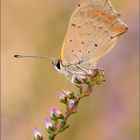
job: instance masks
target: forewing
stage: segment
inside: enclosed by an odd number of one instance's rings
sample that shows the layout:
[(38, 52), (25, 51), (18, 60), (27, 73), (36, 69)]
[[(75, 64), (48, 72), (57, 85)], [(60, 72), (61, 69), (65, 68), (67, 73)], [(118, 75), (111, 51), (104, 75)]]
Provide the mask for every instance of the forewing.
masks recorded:
[(120, 20), (120, 16), (112, 7), (110, 3), (106, 0), (82, 0), (78, 1), (76, 10), (75, 10), (70, 19), (70, 20), (67, 32), (65, 37), (63, 46), (61, 52), (61, 57), (63, 64), (72, 64), (78, 62), (79, 60), (83, 60), (83, 61), (86, 65), (90, 64), (91, 65), (95, 63), (99, 59), (103, 56), (113, 48), (117, 40), (120, 35), (127, 31), (127, 28), (125, 24)]

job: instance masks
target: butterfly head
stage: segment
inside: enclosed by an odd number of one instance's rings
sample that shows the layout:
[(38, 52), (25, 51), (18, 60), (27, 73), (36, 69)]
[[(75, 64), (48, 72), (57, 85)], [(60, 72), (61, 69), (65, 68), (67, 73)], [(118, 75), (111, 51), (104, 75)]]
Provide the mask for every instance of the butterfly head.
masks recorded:
[(54, 67), (58, 72), (62, 73), (62, 66), (63, 68), (62, 64), (62, 60), (60, 59), (56, 60), (58, 61), (52, 62), (52, 63)]

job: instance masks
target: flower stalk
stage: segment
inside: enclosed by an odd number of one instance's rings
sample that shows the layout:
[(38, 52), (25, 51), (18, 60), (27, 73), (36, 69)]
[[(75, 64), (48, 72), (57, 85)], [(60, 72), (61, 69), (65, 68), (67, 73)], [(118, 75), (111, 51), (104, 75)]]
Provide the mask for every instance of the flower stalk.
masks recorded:
[[(57, 94), (59, 98), (60, 103), (62, 103), (66, 106), (66, 110), (64, 114), (56, 108), (51, 108), (50, 113), (50, 119), (47, 118), (45, 121), (45, 127), (47, 131), (48, 135), (48, 140), (54, 140), (56, 136), (60, 133), (64, 131), (68, 128), (69, 128), (68, 120), (73, 114), (77, 113), (78, 109), (78, 106), (81, 99), (85, 97), (89, 96), (93, 93), (93, 89), (95, 85), (99, 85), (103, 82), (105, 81), (104, 75), (104, 71), (101, 69), (93, 69), (92, 73), (90, 75), (86, 75), (82, 81), (85, 81), (81, 84), (83, 85), (78, 85), (78, 94), (75, 95), (74, 93), (70, 91), (65, 89), (66, 90), (59, 91)], [(43, 138), (41, 134), (38, 130), (39, 129), (35, 129), (34, 136), (34, 140), (43, 140)], [(77, 81), (77, 83), (80, 83), (81, 81)]]

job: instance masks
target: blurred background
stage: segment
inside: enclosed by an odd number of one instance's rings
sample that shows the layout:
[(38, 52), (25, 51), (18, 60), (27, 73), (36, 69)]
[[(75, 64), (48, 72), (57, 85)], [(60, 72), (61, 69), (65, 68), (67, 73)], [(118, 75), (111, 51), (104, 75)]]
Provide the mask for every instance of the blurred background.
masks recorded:
[[(2, 77), (1, 90), (2, 91), (1, 98), (1, 136), (2, 140), (29, 140), (33, 139), (33, 131), (36, 126), (40, 129), (42, 133), (46, 135), (44, 127), (44, 119), (49, 115), (49, 111), (52, 106), (57, 108), (64, 112), (65, 108), (63, 104), (59, 103), (56, 93), (57, 91), (65, 88), (76, 92), (77, 88), (70, 83), (63, 75), (57, 73), (49, 60), (40, 60), (16, 59), (12, 56), (16, 54), (31, 55), (44, 55), (56, 58), (60, 58), (60, 52), (69, 19), (74, 7), (75, 0), (38, 0), (2, 0), (2, 11), (1, 15), (2, 23), (2, 47), (1, 52), (2, 64), (1, 79)], [(139, 54), (139, 17), (139, 1), (117, 0), (111, 0), (114, 7), (122, 16), (121, 19), (127, 24), (129, 28), (128, 32), (121, 36), (115, 48), (99, 62), (98, 66), (103, 68), (105, 70), (106, 78), (106, 82), (100, 86), (95, 87), (94, 94), (80, 102), (78, 113), (69, 119), (70, 128), (63, 133), (57, 136), (56, 140), (107, 140), (138, 140), (139, 132), (138, 119), (139, 87), (139, 63), (138, 58)]]

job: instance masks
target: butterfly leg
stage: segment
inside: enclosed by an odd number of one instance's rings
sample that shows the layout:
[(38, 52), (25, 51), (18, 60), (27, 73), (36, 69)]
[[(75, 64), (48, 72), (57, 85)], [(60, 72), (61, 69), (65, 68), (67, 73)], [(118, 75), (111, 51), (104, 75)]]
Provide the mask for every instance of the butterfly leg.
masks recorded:
[(80, 81), (73, 75), (71, 79), (71, 83), (72, 83), (77, 86), (78, 86), (78, 87), (82, 85), (82, 82)]
[(81, 84), (80, 79), (79, 81), (77, 77), (79, 77), (75, 74), (71, 72), (73, 71), (71, 71), (66, 73), (65, 74), (66, 79), (67, 79), (72, 83), (77, 86), (81, 85), (82, 83)]
[(76, 67), (82, 70), (84, 73), (87, 72), (87, 69), (82, 67), (78, 64), (77, 63)]
[(92, 73), (93, 69), (89, 69), (89, 68), (82, 67), (78, 64), (77, 63), (77, 68), (81, 69), (85, 74), (90, 76)]

